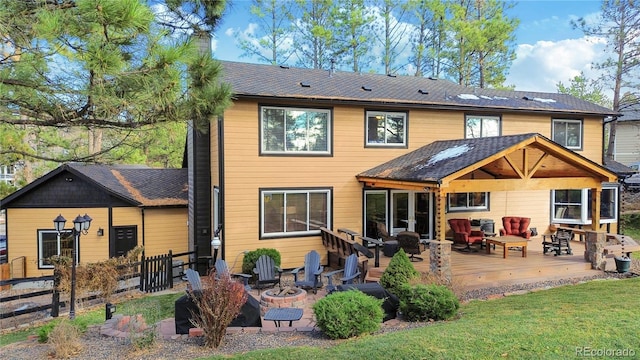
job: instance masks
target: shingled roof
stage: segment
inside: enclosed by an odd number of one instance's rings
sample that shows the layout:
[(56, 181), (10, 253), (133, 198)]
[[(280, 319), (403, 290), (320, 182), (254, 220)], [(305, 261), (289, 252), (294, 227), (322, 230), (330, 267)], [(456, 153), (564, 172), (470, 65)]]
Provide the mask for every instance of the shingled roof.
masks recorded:
[(566, 94), (471, 88), (461, 86), (447, 80), (410, 76), (391, 76), (376, 74), (366, 74), (316, 69), (308, 69), (280, 66), (221, 61), (223, 68), (222, 80), (231, 85), (236, 98), (265, 98), (299, 100), (336, 103), (343, 102), (390, 106), (401, 106), (407, 108), (424, 108), (458, 110), (475, 110), (482, 109), (500, 111), (528, 112), (602, 116), (612, 116), (617, 114), (611, 110)]
[(2, 206), (6, 206), (14, 200), (45, 183), (59, 174), (67, 171), (80, 177), (109, 193), (135, 206), (149, 207), (166, 206), (186, 206), (188, 202), (188, 178), (187, 169), (163, 169), (126, 165), (105, 165), (70, 163), (61, 166), (3, 199)]

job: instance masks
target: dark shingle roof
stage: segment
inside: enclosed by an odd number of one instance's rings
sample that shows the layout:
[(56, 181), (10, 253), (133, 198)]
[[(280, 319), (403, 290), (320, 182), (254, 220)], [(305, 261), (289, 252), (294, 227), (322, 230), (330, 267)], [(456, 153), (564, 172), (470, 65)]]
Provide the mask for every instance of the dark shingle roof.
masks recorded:
[(640, 121), (640, 105), (639, 105), (628, 108), (622, 111), (622, 116), (618, 118), (618, 121)]
[(186, 205), (188, 201), (188, 180), (187, 169), (157, 169), (145, 167), (120, 166), (73, 164), (69, 164), (68, 166), (99, 184), (106, 189), (119, 195), (124, 198), (132, 199), (144, 206)]
[(361, 173), (357, 176), (382, 178), (401, 181), (432, 182), (437, 182), (445, 177), (520, 143), (538, 134), (531, 133), (507, 136), (489, 137), (471, 139), (447, 140), (434, 142)]
[(562, 113), (605, 116), (617, 114), (611, 110), (566, 94), (468, 88), (446, 80), (434, 80), (422, 77), (406, 76), (389, 76), (377, 74), (364, 74), (345, 72), (331, 72), (327, 70), (294, 68), (277, 66), (221, 61), (223, 68), (223, 80), (231, 85), (234, 93), (238, 97), (247, 97), (308, 100), (334, 102), (349, 102), (415, 108), (458, 109), (469, 110), (486, 109), (528, 112)]

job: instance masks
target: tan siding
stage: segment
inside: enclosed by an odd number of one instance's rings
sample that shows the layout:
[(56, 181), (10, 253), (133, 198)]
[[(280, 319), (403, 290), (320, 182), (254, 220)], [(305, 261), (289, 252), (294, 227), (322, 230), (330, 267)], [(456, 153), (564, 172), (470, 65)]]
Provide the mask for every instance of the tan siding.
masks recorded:
[[(241, 251), (266, 247), (278, 249), (282, 255), (284, 268), (300, 266), (306, 252), (312, 249), (321, 250), (322, 246), (319, 237), (259, 240), (259, 189), (265, 188), (333, 187), (333, 229), (344, 227), (358, 231), (362, 231), (362, 187), (354, 177), (358, 173), (437, 140), (464, 138), (464, 112), (442, 112), (430, 110), (410, 110), (408, 117), (408, 149), (378, 148), (365, 148), (365, 109), (359, 106), (338, 105), (332, 108), (333, 155), (308, 157), (274, 156), (259, 156), (259, 124), (258, 103), (243, 101), (236, 103), (225, 112), (224, 132), (225, 148), (225, 256), (231, 264), (238, 256), (236, 271), (241, 263)], [(549, 191), (491, 193), (491, 212), (450, 214), (450, 217), (467, 217), (492, 218), (496, 223), (496, 230), (500, 228), (502, 216), (517, 215), (532, 217), (532, 225), (541, 228), (549, 224)], [(503, 114), (502, 131), (503, 135), (536, 132), (550, 138), (551, 126), (551, 117), (519, 114)], [(597, 119), (585, 119), (585, 146), (596, 148), (582, 154), (600, 163), (601, 141), (592, 139), (601, 139), (602, 126)], [(386, 110), (382, 107), (367, 107), (367, 110)]]
[(188, 245), (187, 212), (186, 208), (178, 208), (174, 209), (145, 209), (144, 217), (145, 239), (145, 255), (149, 256), (165, 254), (170, 250), (174, 253), (180, 253), (188, 251)]
[(97, 237), (97, 229), (101, 227), (104, 229), (108, 228), (108, 209), (97, 208), (75, 209), (8, 209), (7, 218), (9, 225), (6, 230), (9, 243), (9, 258), (13, 259), (22, 256), (26, 256), (27, 277), (47, 275), (53, 274), (51, 269), (38, 269), (38, 230), (53, 230), (53, 219), (60, 214), (67, 219), (66, 228), (72, 228), (73, 220), (79, 214), (89, 214), (93, 220), (88, 235), (81, 235), (80, 242), (80, 263), (94, 262), (108, 258), (108, 236)]

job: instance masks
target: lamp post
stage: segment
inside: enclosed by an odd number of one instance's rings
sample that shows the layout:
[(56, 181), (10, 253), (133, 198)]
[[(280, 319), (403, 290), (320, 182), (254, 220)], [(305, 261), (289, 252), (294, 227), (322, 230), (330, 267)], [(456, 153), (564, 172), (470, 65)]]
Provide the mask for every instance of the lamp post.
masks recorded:
[(219, 237), (219, 232), (220, 234), (221, 227), (217, 227), (219, 228), (214, 232), (214, 236), (211, 242), (211, 246), (212, 246), (214, 250), (213, 259), (214, 264), (217, 259), (218, 251), (221, 245), (221, 241)]
[[(91, 224), (92, 218), (86, 214), (83, 216), (79, 215), (73, 220), (74, 226), (72, 230), (73, 239), (72, 250), (71, 288), (69, 317), (72, 321), (75, 317), (75, 299), (76, 277), (76, 263), (77, 265), (76, 256), (77, 246), (81, 234), (87, 234)], [(63, 232), (66, 221), (66, 219), (60, 214), (53, 220), (55, 229), (59, 234)]]

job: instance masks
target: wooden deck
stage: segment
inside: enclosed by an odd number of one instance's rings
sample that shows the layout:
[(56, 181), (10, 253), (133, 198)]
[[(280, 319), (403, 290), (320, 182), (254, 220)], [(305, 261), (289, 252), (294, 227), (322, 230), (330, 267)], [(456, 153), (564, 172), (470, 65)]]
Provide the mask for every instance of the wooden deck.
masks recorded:
[[(570, 242), (573, 255), (555, 256), (551, 253), (543, 254), (542, 247), (542, 237), (531, 238), (526, 257), (522, 257), (519, 250), (509, 250), (508, 258), (502, 258), (502, 248), (492, 249), (490, 255), (483, 249), (476, 252), (461, 252), (455, 249), (456, 245), (452, 251), (452, 271), (453, 281), (460, 286), (467, 289), (525, 283), (568, 278), (579, 278), (597, 275), (603, 272), (599, 270), (591, 270), (591, 264), (584, 260), (585, 242), (575, 241)], [(369, 263), (369, 278), (375, 281), (388, 265), (391, 258), (381, 254), (380, 261), (380, 268), (373, 268), (373, 258)], [(421, 254), (424, 261), (412, 263), (418, 271), (429, 272), (429, 249)]]

